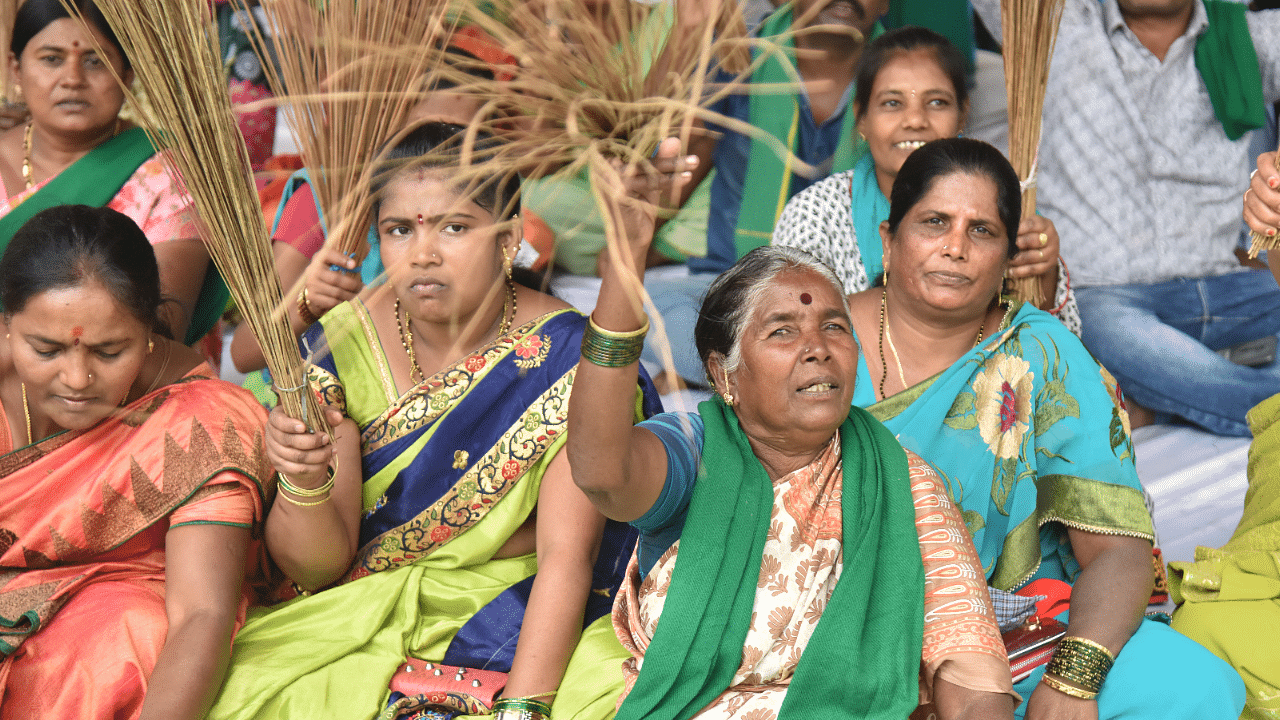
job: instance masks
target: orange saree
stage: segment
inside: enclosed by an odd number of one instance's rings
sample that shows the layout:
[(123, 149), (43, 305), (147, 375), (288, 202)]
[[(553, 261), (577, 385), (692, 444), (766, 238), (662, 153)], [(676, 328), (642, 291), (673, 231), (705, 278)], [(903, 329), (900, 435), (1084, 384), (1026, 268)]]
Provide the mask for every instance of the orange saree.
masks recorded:
[[(251, 528), (256, 541), (272, 485), (261, 442), (265, 413), (248, 392), (217, 379), (205, 364), (178, 382), (155, 391), (122, 409), (118, 415), (82, 432), (65, 432), (0, 456), (0, 708), (0, 718), (132, 718), (138, 716), (150, 674), (166, 638), (165, 583), (165, 535), (170, 528), (187, 524), (223, 524)], [(242, 622), (252, 593), (246, 582), (236, 626)]]

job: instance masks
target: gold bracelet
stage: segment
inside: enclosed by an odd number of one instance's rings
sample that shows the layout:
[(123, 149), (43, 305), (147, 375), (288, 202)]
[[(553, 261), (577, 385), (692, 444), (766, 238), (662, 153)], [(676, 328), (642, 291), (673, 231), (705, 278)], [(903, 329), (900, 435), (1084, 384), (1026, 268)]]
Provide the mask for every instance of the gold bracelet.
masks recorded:
[(644, 324), (639, 329), (631, 331), (621, 332), (607, 330), (599, 326), (594, 320), (593, 315), (588, 315), (588, 323), (593, 331), (597, 334), (609, 339), (620, 340), (629, 340), (644, 337), (650, 329), (650, 323), (646, 314)]
[(295, 499), (286, 493), (280, 493), (279, 495), (286, 501), (300, 507), (312, 507), (324, 504), (330, 500), (331, 496), (327, 494), (318, 501), (310, 502), (303, 502)]
[(277, 472), (278, 484), (284, 490), (293, 495), (304, 498), (313, 498), (328, 494), (334, 486), (335, 482), (335, 474), (331, 466), (327, 468), (327, 479), (325, 483), (315, 488), (300, 488), (295, 485), (281, 472)]
[(1071, 686), (1047, 673), (1042, 676), (1042, 682), (1052, 688), (1070, 696), (1086, 700), (1095, 700), (1099, 693), (1081, 689)]
[(300, 317), (308, 327), (318, 321), (319, 317), (314, 314), (309, 305), (307, 288), (304, 286), (297, 299), (297, 307)]

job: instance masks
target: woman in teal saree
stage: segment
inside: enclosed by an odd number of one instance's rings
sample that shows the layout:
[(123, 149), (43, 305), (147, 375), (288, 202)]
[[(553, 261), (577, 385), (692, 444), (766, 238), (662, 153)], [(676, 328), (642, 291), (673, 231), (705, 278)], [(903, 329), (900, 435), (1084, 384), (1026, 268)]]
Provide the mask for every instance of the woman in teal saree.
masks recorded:
[[(310, 436), (277, 410), (269, 427), (268, 454), (286, 479), (284, 502), (277, 503), (268, 519), (267, 540), (273, 559), (306, 596), (257, 613), (237, 640), (229, 678), (210, 718), (370, 718), (382, 711), (389, 698), (388, 683), (408, 657), (461, 668), (510, 672), (505, 693), (553, 702), (557, 718), (609, 716), (622, 684), (622, 650), (606, 617), (635, 537), (618, 523), (607, 524), (572, 482), (563, 453), (568, 406), (586, 318), (555, 299), (503, 279), (515, 238), (508, 225), (515, 181), (485, 182), (472, 198), (450, 180), (451, 167), (423, 163), (389, 172), (376, 213), (390, 292), (373, 292), (337, 307), (306, 333), (302, 346), (314, 355), (310, 384), (334, 412), (335, 440)], [(406, 137), (391, 157), (448, 156), (459, 126), (430, 122)], [(656, 412), (656, 398), (646, 380), (637, 392), (636, 417)]]
[[(892, 189), (890, 218), (879, 227), (888, 277), (887, 286), (850, 295), (851, 314), (862, 351), (853, 403), (869, 409), (905, 446), (935, 465), (960, 507), (991, 586), (1003, 592), (1057, 585), (1071, 598), (1066, 639), (1059, 643), (1060, 666), (1051, 661), (1014, 686), (1027, 702), (1018, 709), (1018, 716), (1167, 717), (1236, 717), (1244, 700), (1241, 680), (1230, 667), (1165, 625), (1142, 618), (1152, 587), (1151, 545), (1153, 530), (1135, 470), (1127, 414), (1115, 382), (1062, 323), (1044, 311), (998, 297), (1009, 257), (1014, 253), (1020, 194), (1016, 174), (995, 148), (969, 139), (942, 139), (923, 145), (904, 162)], [(1101, 664), (1115, 664), (1092, 679), (1071, 674), (1064, 647), (1083, 647)]]

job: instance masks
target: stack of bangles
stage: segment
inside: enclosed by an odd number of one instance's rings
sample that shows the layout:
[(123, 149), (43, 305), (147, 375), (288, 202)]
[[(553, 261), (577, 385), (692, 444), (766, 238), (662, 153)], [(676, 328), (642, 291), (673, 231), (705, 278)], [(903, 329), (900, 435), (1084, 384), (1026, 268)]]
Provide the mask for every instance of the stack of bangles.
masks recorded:
[(608, 368), (621, 368), (635, 363), (640, 359), (644, 345), (644, 340), (650, 326), (647, 315), (643, 326), (637, 330), (628, 332), (616, 332), (603, 329), (590, 316), (583, 334), (581, 349), (582, 358), (595, 365)]
[(494, 703), (493, 710), (493, 720), (549, 720), (551, 716), (551, 708), (549, 704), (534, 699), (520, 697), (522, 698), (501, 698)]
[(1044, 683), (1054, 689), (1073, 697), (1090, 700), (1097, 697), (1108, 674), (1114, 663), (1115, 657), (1107, 648), (1093, 641), (1081, 637), (1067, 636), (1061, 639), (1042, 679)]
[[(277, 472), (278, 483), (281, 490), (286, 491), (280, 495), (284, 500), (301, 507), (310, 507), (320, 505), (328, 501), (330, 497), (330, 493), (335, 483), (335, 474), (331, 466), (327, 470), (327, 480), (321, 486), (309, 489), (297, 487), (281, 472)], [(320, 498), (319, 500), (309, 501), (313, 498)], [(299, 500), (292, 496), (305, 499)]]

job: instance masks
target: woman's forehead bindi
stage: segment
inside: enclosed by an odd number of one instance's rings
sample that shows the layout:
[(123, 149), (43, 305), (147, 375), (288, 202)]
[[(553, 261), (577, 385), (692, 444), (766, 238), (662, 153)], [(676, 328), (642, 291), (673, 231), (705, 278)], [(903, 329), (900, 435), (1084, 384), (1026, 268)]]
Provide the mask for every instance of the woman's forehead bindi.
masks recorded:
[(811, 304), (813, 299), (809, 292), (804, 292), (800, 294), (800, 302), (806, 306)]

